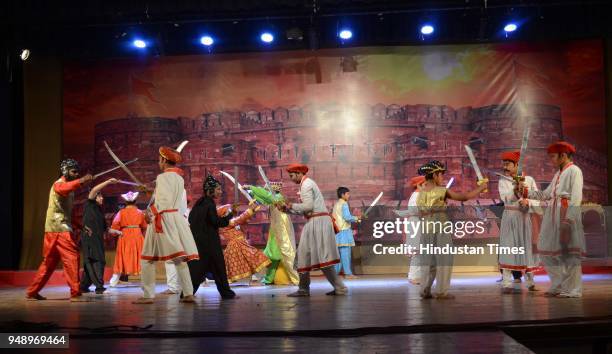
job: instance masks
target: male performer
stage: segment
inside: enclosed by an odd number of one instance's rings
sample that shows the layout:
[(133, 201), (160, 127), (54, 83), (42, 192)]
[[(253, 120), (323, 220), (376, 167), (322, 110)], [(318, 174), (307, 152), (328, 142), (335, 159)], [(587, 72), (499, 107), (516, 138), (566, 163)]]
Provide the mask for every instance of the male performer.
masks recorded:
[[(458, 193), (445, 188), (444, 179), (445, 167), (441, 162), (434, 160), (418, 168), (418, 173), (426, 179), (418, 194), (417, 203), (422, 221), (427, 225), (443, 225), (448, 219), (446, 212), (446, 199), (461, 201), (465, 201), (477, 197), (479, 193), (486, 189), (488, 180), (479, 181), (479, 187), (467, 193)], [(449, 254), (434, 254), (425, 251), (421, 256), (422, 263), (421, 272), (421, 288), (420, 295), (424, 300), (434, 297), (438, 299), (453, 299), (453, 295), (447, 294), (450, 286), (453, 261), (453, 256)], [(452, 245), (452, 235), (444, 232), (442, 226), (427, 226), (421, 236), (421, 247), (443, 247), (447, 245)], [(436, 283), (436, 292), (432, 294), (431, 289), (435, 279)]]
[(347, 279), (353, 279), (358, 277), (353, 275), (351, 268), (351, 263), (352, 249), (355, 245), (351, 223), (356, 223), (361, 221), (359, 217), (354, 217), (350, 212), (348, 202), (350, 198), (350, 190), (346, 187), (338, 187), (337, 192), (338, 199), (333, 208), (333, 214), (336, 225), (340, 230), (336, 235), (336, 241), (340, 256), (340, 262), (335, 267), (337, 274), (342, 268)]
[(74, 159), (67, 159), (61, 162), (60, 167), (62, 177), (53, 184), (50, 191), (48, 207), (46, 216), (43, 252), (43, 260), (32, 283), (27, 290), (26, 295), (27, 300), (46, 300), (39, 292), (47, 282), (54, 271), (60, 259), (62, 259), (64, 276), (71, 290), (71, 301), (86, 301), (81, 296), (78, 273), (79, 267), (79, 251), (72, 232), (71, 217), (75, 190), (93, 180), (93, 176), (89, 174), (79, 178), (79, 165)]
[[(95, 294), (102, 294), (105, 290), (103, 280), (105, 264), (104, 236), (107, 230), (107, 225), (104, 213), (102, 208), (104, 199), (101, 190), (108, 185), (117, 183), (116, 179), (112, 178), (93, 187), (88, 195), (88, 199), (85, 203), (83, 217), (83, 229), (81, 241), (83, 257), (84, 275), (80, 283), (80, 289), (82, 293), (86, 293), (90, 292), (89, 288), (93, 283), (96, 287)], [(114, 233), (120, 233), (118, 230)]]
[(334, 228), (331, 215), (327, 210), (323, 196), (315, 182), (311, 179), (305, 176), (308, 171), (308, 166), (301, 164), (291, 164), (286, 168), (293, 183), (300, 184), (300, 195), (301, 203), (286, 202), (278, 207), (283, 211), (303, 215), (308, 219), (302, 230), (297, 252), (299, 280), (299, 290), (289, 295), (291, 297), (304, 297), (310, 295), (310, 271), (320, 269), (334, 288), (331, 292), (326, 293), (326, 295), (347, 295), (348, 289), (337, 274), (333, 266), (339, 262), (339, 254), (336, 245)]
[[(410, 229), (410, 234), (406, 235), (405, 243), (411, 246), (416, 250), (415, 253), (410, 256), (411, 258), (410, 266), (408, 276), (409, 282), (414, 285), (419, 285), (420, 283), (421, 268), (420, 259), (418, 252), (420, 241), (420, 233), (419, 228)], [(413, 192), (410, 197), (408, 203), (408, 209), (410, 213), (408, 220), (411, 224), (409, 225), (416, 225), (420, 219), (420, 216), (418, 211), (417, 202), (419, 191), (425, 181), (425, 176), (416, 176), (410, 179), (409, 184), (413, 189)]]
[[(171, 295), (180, 293), (181, 291), (180, 287), (178, 283), (178, 276), (175, 269), (173, 262), (171, 260), (164, 263), (166, 275), (166, 281), (167, 289), (160, 293), (163, 295)], [(187, 194), (187, 207), (184, 216), (187, 220), (188, 219), (191, 208), (192, 203), (191, 196)]]
[[(531, 201), (516, 194), (513, 181), (509, 179), (500, 178), (498, 184), (500, 198), (504, 204), (504, 210), (501, 221), (499, 245), (503, 247), (509, 247), (524, 248), (524, 253), (509, 254), (503, 253), (499, 255), (500, 270), (502, 268), (502, 292), (507, 294), (513, 292), (513, 276), (512, 271), (525, 272), (526, 284), (529, 291), (535, 291), (534, 275), (533, 271), (537, 268), (539, 260), (536, 254), (535, 242), (537, 235), (533, 236), (533, 221), (530, 215), (534, 213), (533, 206), (537, 205), (538, 201)], [(511, 178), (516, 177), (520, 155), (520, 151), (509, 151), (501, 154), (504, 174)], [(538, 190), (535, 181), (531, 176), (519, 176), (524, 178), (524, 182), (530, 190)]]
[(117, 285), (121, 277), (125, 277), (129, 275), (141, 275), (140, 259), (144, 241), (143, 233), (146, 233), (147, 228), (147, 224), (144, 213), (136, 207), (136, 201), (140, 193), (131, 191), (121, 195), (126, 203), (126, 207), (120, 210), (113, 219), (111, 229), (122, 232), (117, 242), (115, 260), (113, 269), (114, 273), (110, 281), (110, 286), (113, 287)]
[(269, 210), (270, 216), (270, 226), (267, 243), (265, 248), (264, 253), (272, 262), (267, 271), (262, 283), (266, 284), (285, 285), (293, 284), (298, 286), (299, 280), (299, 276), (294, 268), (294, 264), (296, 253), (296, 246), (294, 229), (292, 221), (289, 215), (280, 211), (275, 205), (282, 202), (284, 198), (281, 193), (283, 182), (270, 182), (270, 188), (272, 192), (260, 187), (252, 186), (248, 186), (255, 199), (260, 203), (271, 206)]
[(551, 281), (551, 286), (545, 295), (551, 297), (556, 296), (577, 298), (582, 296), (582, 282), (581, 257), (585, 255), (585, 241), (582, 220), (581, 206), (582, 200), (583, 177), (581, 169), (572, 162), (572, 157), (576, 150), (574, 146), (563, 141), (551, 144), (548, 148), (548, 153), (552, 163), (557, 170), (549, 186), (543, 191), (532, 190), (524, 183), (520, 184), (519, 191), (524, 198), (550, 201), (543, 217), (540, 236), (538, 242), (538, 251)]
[(179, 152), (169, 147), (159, 147), (159, 166), (162, 173), (157, 176), (155, 189), (153, 197), (154, 201), (150, 207), (150, 211), (153, 215), (152, 223), (147, 228), (141, 259), (143, 297), (133, 303), (140, 304), (152, 304), (155, 294), (155, 261), (162, 261), (173, 260), (181, 288), (184, 295), (179, 301), (190, 303), (194, 303), (193, 288), (187, 262), (199, 258), (196, 245), (188, 223), (184, 216), (187, 206), (182, 169), (176, 168), (176, 164), (181, 162), (182, 158)]
[(228, 210), (226, 216), (218, 217), (215, 199), (221, 198), (222, 192), (220, 182), (211, 175), (208, 175), (203, 186), (203, 195), (194, 205), (189, 215), (189, 223), (195, 239), (200, 256), (200, 260), (189, 263), (189, 269), (195, 293), (204, 279), (207, 272), (212, 273), (214, 278), (217, 289), (223, 299), (233, 299), (237, 297), (234, 291), (230, 289), (226, 269), (225, 261), (219, 235), (219, 228), (228, 226), (233, 215), (232, 211)]

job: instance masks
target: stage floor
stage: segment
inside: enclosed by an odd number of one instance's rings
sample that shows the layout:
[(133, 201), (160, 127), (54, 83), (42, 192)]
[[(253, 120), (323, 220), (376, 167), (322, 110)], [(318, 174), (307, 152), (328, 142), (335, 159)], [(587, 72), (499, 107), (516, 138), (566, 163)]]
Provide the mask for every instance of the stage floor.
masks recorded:
[[(135, 305), (130, 302), (139, 297), (142, 292), (137, 284), (110, 289), (103, 295), (84, 295), (93, 298), (91, 303), (69, 303), (67, 285), (44, 288), (41, 294), (48, 297), (47, 301), (25, 301), (23, 288), (0, 288), (0, 315), (6, 327), (6, 321), (53, 322), (75, 336), (74, 345), (85, 339), (95, 342), (104, 335), (90, 330), (114, 326), (127, 326), (120, 329), (123, 336), (135, 326), (141, 328), (152, 325), (148, 330), (137, 330), (139, 339), (144, 332), (164, 339), (165, 343), (176, 343), (177, 337), (193, 337), (179, 343), (187, 347), (199, 345), (203, 337), (207, 337), (210, 345), (228, 345), (215, 336), (241, 337), (236, 348), (247, 347), (251, 337), (264, 337), (277, 348), (287, 345), (300, 345), (299, 337), (328, 336), (361, 336), (360, 341), (386, 346), (392, 335), (404, 335), (428, 348), (432, 345), (439, 345), (446, 332), (473, 331), (472, 335), (483, 332), (485, 337), (495, 338), (520, 352), (525, 349), (501, 332), (486, 333), (497, 330), (502, 326), (580, 320), (609, 320), (612, 316), (612, 274), (584, 275), (584, 297), (579, 299), (546, 298), (542, 296), (548, 285), (546, 276), (536, 276), (538, 292), (502, 295), (498, 284), (499, 274), (454, 274), (450, 292), (457, 297), (453, 300), (420, 300), (417, 287), (409, 284), (406, 278), (398, 276), (363, 276), (359, 279), (347, 281), (351, 295), (339, 297), (324, 296), (331, 288), (323, 277), (313, 277), (310, 298), (291, 298), (284, 296), (297, 287), (234, 286), (240, 299), (221, 301), (213, 283), (199, 289), (196, 304), (179, 304), (177, 296), (158, 295), (154, 305)], [(176, 351), (176, 345), (168, 344), (163, 346)], [(476, 341), (475, 337), (466, 337), (465, 342)], [(157, 290), (161, 292), (166, 288), (158, 283)], [(135, 340), (123, 338), (122, 342), (129, 343)], [(320, 346), (326, 341), (317, 341)]]

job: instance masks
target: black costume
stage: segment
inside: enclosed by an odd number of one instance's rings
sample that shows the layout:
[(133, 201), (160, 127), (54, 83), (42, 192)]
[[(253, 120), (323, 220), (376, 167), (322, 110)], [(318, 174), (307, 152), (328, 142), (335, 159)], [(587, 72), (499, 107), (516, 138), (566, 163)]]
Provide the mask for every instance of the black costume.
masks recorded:
[(95, 200), (89, 199), (85, 202), (83, 218), (83, 229), (81, 235), (81, 240), (84, 269), (84, 274), (80, 284), (81, 292), (89, 292), (88, 288), (93, 284), (96, 286), (96, 293), (101, 293), (105, 290), (103, 276), (104, 276), (105, 262), (104, 241), (103, 237), (107, 227), (106, 221), (101, 207), (97, 204)]
[(212, 273), (218, 290), (222, 298), (231, 298), (235, 297), (235, 293), (231, 290), (228, 282), (224, 258), (219, 235), (219, 228), (228, 226), (232, 217), (231, 213), (224, 217), (217, 216), (216, 204), (212, 198), (206, 196), (201, 198), (196, 202), (189, 215), (189, 221), (191, 230), (198, 249), (199, 259), (188, 262), (193, 288), (194, 295), (201, 284), (204, 280), (207, 272)]

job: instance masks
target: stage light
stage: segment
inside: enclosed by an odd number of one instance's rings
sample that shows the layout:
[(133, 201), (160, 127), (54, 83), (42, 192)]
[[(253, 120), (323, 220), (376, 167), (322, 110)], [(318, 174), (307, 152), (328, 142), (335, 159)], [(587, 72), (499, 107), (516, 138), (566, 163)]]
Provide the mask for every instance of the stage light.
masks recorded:
[(205, 35), (200, 38), (200, 43), (205, 46), (210, 46), (214, 44), (214, 40), (211, 36)]
[(433, 33), (435, 29), (434, 28), (432, 25), (426, 24), (428, 25), (423, 25), (420, 30), (421, 34), (425, 35), (429, 35)]
[(351, 39), (353, 35), (352, 31), (348, 29), (344, 29), (340, 31), (338, 35), (341, 39), (346, 40)]
[(268, 32), (265, 32), (260, 35), (261, 42), (268, 43), (268, 44), (273, 42), (274, 41), (274, 37), (272, 33)]
[(133, 46), (140, 49), (143, 49), (147, 47), (147, 43), (143, 40), (139, 39), (137, 39), (133, 41)]
[(504, 30), (507, 33), (513, 32), (517, 30), (518, 28), (517, 24), (513, 23), (509, 23), (505, 25)]
[(23, 49), (20, 55), (20, 58), (24, 61), (28, 59), (30, 54), (30, 50), (28, 49)]

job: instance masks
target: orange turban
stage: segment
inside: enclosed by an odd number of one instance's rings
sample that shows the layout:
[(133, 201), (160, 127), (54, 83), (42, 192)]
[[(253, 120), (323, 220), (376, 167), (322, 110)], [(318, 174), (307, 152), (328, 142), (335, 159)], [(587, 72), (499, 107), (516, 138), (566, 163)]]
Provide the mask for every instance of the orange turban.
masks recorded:
[(179, 152), (172, 148), (164, 146), (163, 146), (159, 148), (159, 154), (164, 158), (175, 163), (180, 163), (182, 160), (181, 154)]
[(573, 154), (576, 152), (576, 148), (571, 144), (567, 142), (563, 141), (559, 141), (550, 145), (549, 146), (547, 150), (548, 153), (568, 153)]
[(303, 164), (291, 164), (287, 166), (287, 171), (290, 173), (301, 173), (306, 174), (309, 170), (307, 166)]
[(518, 162), (520, 158), (520, 151), (510, 151), (506, 152), (503, 152), (501, 155), (501, 159), (504, 161), (511, 161), (515, 163), (515, 164), (518, 163)]
[(416, 176), (412, 178), (411, 178), (409, 182), (409, 184), (412, 188), (416, 188), (419, 185), (425, 182), (425, 176)]

